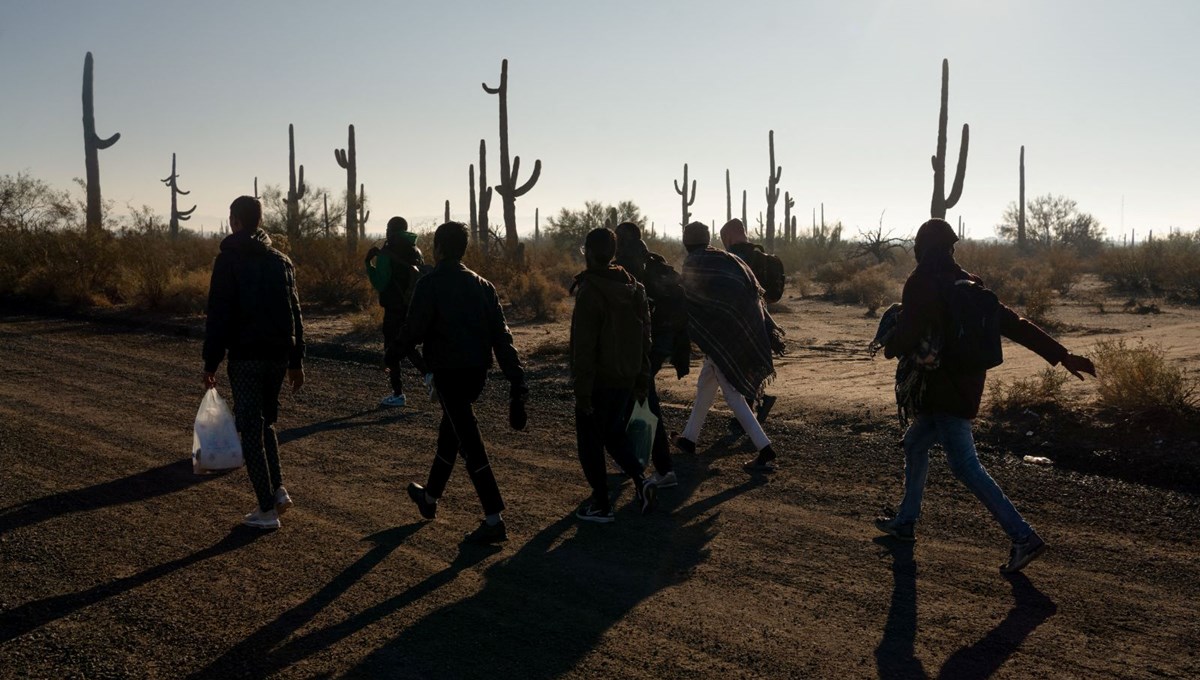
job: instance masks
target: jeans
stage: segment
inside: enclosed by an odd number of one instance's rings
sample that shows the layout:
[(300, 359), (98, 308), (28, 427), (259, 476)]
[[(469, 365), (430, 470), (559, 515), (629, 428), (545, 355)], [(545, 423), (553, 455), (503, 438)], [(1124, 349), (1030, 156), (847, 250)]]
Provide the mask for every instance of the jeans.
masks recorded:
[(905, 465), (904, 495), (896, 518), (900, 523), (914, 522), (918, 519), (929, 466), (929, 450), (934, 443), (940, 442), (946, 455), (949, 466), (954, 476), (979, 499), (1013, 541), (1023, 541), (1034, 531), (982, 466), (978, 458), (973, 438), (971, 421), (964, 418), (935, 413), (931, 414), (919, 414), (904, 435)]
[(395, 345), (399, 341), (407, 315), (407, 307), (393, 309), (385, 308), (382, 326), (382, 331), (384, 338), (384, 364), (388, 370), (391, 387), (394, 395), (403, 394), (403, 381), (400, 363), (406, 357), (416, 369), (423, 374), (427, 372), (427, 368), (419, 351), (414, 347), (407, 356), (402, 356)]
[(278, 441), (274, 425), (278, 418), (279, 396), (287, 369), (287, 359), (277, 360), (228, 360), (227, 368), (234, 404), (233, 408), (237, 428), (241, 436), (245, 465), (261, 511), (273, 510), (275, 489), (283, 485), (278, 450)]
[(480, 500), (485, 516), (500, 513), (505, 507), (487, 455), (472, 405), (481, 395), (487, 376), (486, 369), (434, 372), (434, 382), (443, 410), (439, 431), (436, 455), (429, 474), (426, 490), (431, 497), (440, 498), (443, 494), (458, 455), (462, 456), (469, 476)]
[(697, 392), (692, 411), (682, 436), (692, 442), (696, 443), (708, 413), (712, 406), (719, 386), (726, 402), (743, 428), (750, 438), (756, 450), (761, 450), (770, 444), (770, 440), (766, 435), (743, 395), (736, 391), (710, 358), (706, 359), (697, 380)]
[(606, 448), (621, 469), (638, 484), (643, 480), (644, 469), (635, 456), (626, 433), (628, 406), (632, 399), (631, 390), (607, 388), (597, 388), (593, 390), (592, 413), (586, 414), (577, 408), (575, 413), (578, 454), (585, 477), (592, 490), (592, 500), (598, 506), (607, 508), (609, 504), (604, 452)]

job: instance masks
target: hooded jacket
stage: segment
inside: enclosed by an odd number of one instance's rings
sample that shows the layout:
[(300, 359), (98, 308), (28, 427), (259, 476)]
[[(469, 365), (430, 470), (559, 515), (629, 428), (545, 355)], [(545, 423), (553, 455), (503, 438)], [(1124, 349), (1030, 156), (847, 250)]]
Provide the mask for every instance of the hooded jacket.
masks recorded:
[(206, 372), (215, 372), (228, 351), (229, 360), (260, 359), (286, 359), (290, 368), (301, 368), (305, 350), (303, 323), (293, 265), (288, 257), (271, 246), (271, 239), (265, 231), (258, 229), (237, 231), (223, 240), (213, 268), (209, 291), (203, 358)]
[(644, 287), (620, 266), (610, 266), (605, 269), (588, 269), (576, 276), (577, 297), (571, 323), (570, 340), (570, 373), (577, 404), (589, 403), (595, 388), (642, 389), (649, 385), (651, 333), (648, 303)]
[(373, 287), (378, 293), (380, 307), (392, 310), (404, 310), (411, 296), (410, 287), (414, 285), (414, 279), (418, 277), (420, 269), (424, 264), (423, 256), (419, 248), (403, 239), (396, 239), (396, 243), (390, 240), (366, 265), (367, 274)]

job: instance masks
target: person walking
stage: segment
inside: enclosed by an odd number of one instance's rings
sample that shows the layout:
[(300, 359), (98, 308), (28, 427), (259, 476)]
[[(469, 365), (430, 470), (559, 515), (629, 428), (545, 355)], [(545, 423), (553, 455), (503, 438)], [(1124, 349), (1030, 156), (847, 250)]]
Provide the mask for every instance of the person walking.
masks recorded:
[(408, 231), (408, 225), (404, 217), (394, 216), (387, 224), (385, 245), (381, 248), (373, 247), (368, 251), (365, 261), (366, 270), (373, 288), (377, 291), (380, 305), (384, 310), (382, 329), (384, 340), (384, 363), (389, 376), (391, 392), (381, 400), (380, 407), (403, 407), (406, 403), (400, 362), (405, 357), (424, 376), (427, 372), (427, 368), (419, 352), (414, 349), (406, 355), (399, 351), (398, 344), (416, 282), (421, 277), (424, 264), (423, 256), (416, 244), (416, 234)]
[[(641, 228), (633, 222), (623, 222), (615, 228), (617, 244), (614, 262), (644, 286), (650, 307), (651, 326), (650, 375), (648, 391), (649, 409), (658, 419), (651, 452), (651, 459), (655, 470), (651, 477), (658, 489), (671, 488), (679, 484), (671, 461), (669, 440), (656, 387), (656, 377), (665, 362), (670, 361), (679, 380), (689, 373), (691, 347), (687, 332), (686, 301), (678, 273), (660, 254), (651, 252), (641, 237)], [(629, 420), (634, 405), (631, 401), (624, 419)]]
[(466, 267), (461, 261), (468, 246), (468, 228), (460, 222), (448, 222), (438, 227), (434, 235), (435, 269), (417, 281), (398, 349), (406, 355), (421, 343), (432, 377), (432, 386), (442, 408), (436, 454), (425, 485), (410, 483), (406, 491), (424, 519), (434, 519), (457, 457), (461, 455), (486, 517), (467, 538), (470, 543), (498, 543), (508, 539), (506, 524), (501, 514), (505, 507), (472, 406), (481, 396), (494, 356), (510, 385), (509, 425), (515, 430), (523, 430), (526, 424), (525, 401), (528, 393), (524, 371), (493, 284)]
[(615, 233), (606, 227), (589, 231), (584, 246), (586, 269), (576, 277), (577, 296), (570, 327), (570, 373), (576, 402), (575, 417), (579, 460), (592, 491), (591, 497), (580, 506), (576, 514), (579, 520), (600, 523), (614, 522), (614, 514), (609, 500), (604, 455), (606, 449), (613, 459), (633, 481), (636, 500), (643, 515), (654, 507), (657, 490), (655, 482), (644, 477), (644, 467), (635, 456), (626, 433), (630, 401), (646, 399), (650, 375), (649, 355), (651, 342), (649, 309), (644, 287), (622, 268), (612, 264), (617, 245)]
[[(740, 219), (735, 218), (728, 221), (720, 231), (720, 239), (725, 250), (741, 259), (751, 270), (764, 294), (764, 300), (768, 302), (777, 302), (782, 294), (783, 279), (777, 274), (783, 270), (773, 271), (770, 265), (771, 259), (766, 253), (763, 247), (750, 241), (746, 228)], [(749, 401), (759, 423), (763, 426), (777, 400), (776, 396), (768, 395), (764, 392), (760, 399)], [(731, 418), (728, 427), (731, 434), (740, 436), (745, 432), (736, 418)], [(769, 284), (778, 288), (774, 295), (767, 295), (766, 288)]]
[(683, 243), (688, 253), (682, 268), (682, 281), (687, 301), (689, 335), (706, 355), (697, 383), (697, 391), (691, 414), (683, 432), (674, 438), (674, 446), (684, 453), (695, 453), (697, 440), (719, 387), (727, 404), (755, 446), (757, 456), (743, 465), (747, 472), (770, 472), (776, 469), (776, 454), (769, 439), (756, 419), (747, 401), (760, 395), (767, 380), (774, 376), (772, 353), (775, 342), (771, 337), (778, 332), (765, 309), (760, 288), (753, 274), (745, 263), (735, 256), (711, 247), (708, 225), (694, 221), (684, 228)]
[(283, 484), (275, 425), (278, 416), (279, 396), (285, 377), (295, 392), (304, 384), (303, 358), (305, 353), (304, 330), (293, 264), (287, 256), (272, 247), (270, 237), (260, 228), (262, 209), (258, 199), (243, 195), (231, 202), (229, 216), (230, 235), (222, 240), (210, 280), (203, 351), (203, 383), (206, 389), (217, 387), (217, 369), (228, 354), (227, 370), (232, 393), (237, 428), (240, 433), (246, 469), (257, 499), (257, 508), (244, 516), (243, 523), (260, 529), (279, 529), (279, 516), (294, 504)]
[[(896, 514), (877, 518), (874, 525), (882, 532), (900, 540), (913, 541), (928, 472), (930, 447), (940, 442), (953, 475), (979, 499), (1011, 539), (1009, 558), (999, 569), (1006, 573), (1017, 572), (1043, 553), (1047, 545), (1014, 506), (979, 462), (972, 434), (972, 420), (977, 415), (986, 378), (986, 367), (1000, 364), (1000, 334), (1033, 351), (1052, 365), (1060, 365), (1082, 381), (1084, 373), (1095, 375), (1094, 365), (1088, 358), (1073, 354), (1037, 326), (998, 301), (992, 293), (982, 288), (983, 280), (963, 270), (954, 259), (954, 244), (959, 240), (952, 226), (937, 217), (920, 225), (913, 247), (917, 265), (905, 283), (898, 318), (881, 339), (886, 358), (901, 358), (897, 391), (902, 421), (910, 414), (913, 418), (903, 438), (905, 457), (904, 494)], [(963, 338), (975, 337), (958, 320), (975, 314), (983, 321), (969, 326), (987, 329), (994, 324), (996, 331), (973, 345)]]

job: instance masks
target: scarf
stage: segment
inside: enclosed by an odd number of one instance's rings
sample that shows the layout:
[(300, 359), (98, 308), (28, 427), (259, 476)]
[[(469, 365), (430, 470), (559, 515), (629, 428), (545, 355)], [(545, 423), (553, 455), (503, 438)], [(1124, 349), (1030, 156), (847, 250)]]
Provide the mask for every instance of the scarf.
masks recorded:
[[(916, 351), (909, 355), (899, 356), (895, 376), (895, 395), (898, 411), (898, 417), (901, 427), (907, 427), (910, 419), (922, 410), (929, 374), (940, 366), (939, 354), (941, 347), (941, 338), (931, 333), (927, 333), (920, 342)], [(868, 350), (872, 357), (889, 341), (897, 326), (903, 309), (902, 305), (897, 303), (888, 308), (882, 316), (875, 336), (869, 345)]]

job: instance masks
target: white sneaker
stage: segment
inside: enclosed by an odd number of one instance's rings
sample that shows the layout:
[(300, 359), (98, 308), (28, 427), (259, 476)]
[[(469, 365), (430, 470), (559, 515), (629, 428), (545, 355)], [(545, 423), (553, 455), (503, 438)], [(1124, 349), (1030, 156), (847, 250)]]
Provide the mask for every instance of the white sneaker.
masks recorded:
[(273, 509), (265, 512), (257, 509), (244, 516), (243, 524), (252, 527), (263, 529), (279, 529), (281, 525), (277, 511)]
[(275, 509), (278, 515), (284, 514), (294, 504), (285, 487), (281, 486), (276, 489), (274, 503), (275, 501)]
[(670, 488), (678, 486), (677, 477), (675, 471), (670, 471), (662, 475), (656, 472), (651, 475), (650, 480), (652, 482), (659, 488)]
[(406, 403), (405, 395), (401, 394), (397, 395), (393, 394), (386, 397), (380, 402), (380, 407), (403, 407)]

